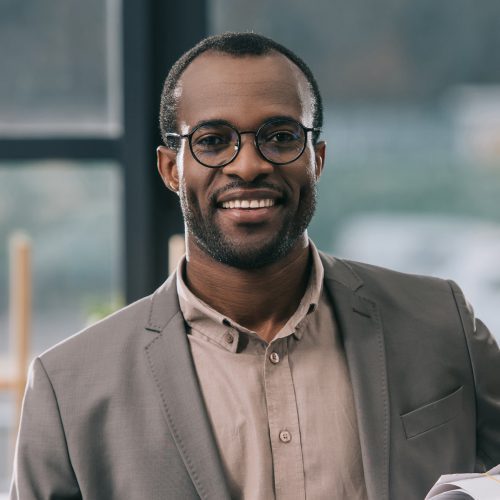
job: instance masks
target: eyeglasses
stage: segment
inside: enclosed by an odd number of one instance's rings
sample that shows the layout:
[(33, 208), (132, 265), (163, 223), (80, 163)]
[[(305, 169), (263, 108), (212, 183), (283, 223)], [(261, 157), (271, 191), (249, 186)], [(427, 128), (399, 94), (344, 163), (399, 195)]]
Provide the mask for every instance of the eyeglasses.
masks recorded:
[(239, 131), (232, 125), (224, 121), (212, 121), (199, 124), (188, 134), (167, 133), (167, 145), (173, 149), (178, 149), (180, 139), (188, 138), (191, 152), (194, 158), (202, 165), (209, 168), (217, 168), (224, 167), (236, 159), (241, 147), (241, 136), (245, 134), (255, 134), (254, 143), (261, 156), (267, 161), (275, 165), (286, 165), (298, 159), (306, 149), (307, 132), (320, 132), (319, 128), (309, 128), (292, 119), (284, 118), (275, 118), (265, 122), (255, 131)]

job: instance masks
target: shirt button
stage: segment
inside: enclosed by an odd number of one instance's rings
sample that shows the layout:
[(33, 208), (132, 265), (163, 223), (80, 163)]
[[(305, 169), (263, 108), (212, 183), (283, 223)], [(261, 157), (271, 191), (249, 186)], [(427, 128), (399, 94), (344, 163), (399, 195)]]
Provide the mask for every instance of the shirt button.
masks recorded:
[(232, 334), (228, 332), (228, 333), (225, 334), (224, 337), (225, 342), (229, 344), (232, 344), (234, 340), (234, 338)]
[(290, 442), (292, 437), (290, 432), (286, 430), (282, 430), (279, 434), (279, 439), (284, 443), (286, 443)]
[(272, 352), (269, 357), (271, 362), (274, 364), (277, 364), (280, 360), (280, 359), (279, 355), (275, 352)]

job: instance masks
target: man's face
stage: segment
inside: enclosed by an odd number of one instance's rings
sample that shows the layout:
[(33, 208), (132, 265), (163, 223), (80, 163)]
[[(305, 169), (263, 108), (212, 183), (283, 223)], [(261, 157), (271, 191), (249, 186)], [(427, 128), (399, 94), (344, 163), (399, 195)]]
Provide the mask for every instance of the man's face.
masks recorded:
[[(306, 229), (314, 212), (316, 201), (316, 182), (322, 169), (324, 156), (324, 142), (314, 147), (308, 132), (306, 149), (298, 159), (288, 165), (276, 166), (261, 157), (254, 144), (254, 134), (244, 134), (237, 159), (225, 167), (213, 169), (204, 167), (195, 160), (190, 151), (188, 140), (182, 140), (181, 148), (177, 155), (165, 148), (159, 148), (159, 169), (166, 183), (178, 191), (187, 232), (188, 251), (193, 244), (214, 259), (227, 265), (243, 269), (256, 268), (275, 262), (306, 241)], [(223, 120), (232, 124), (240, 131), (256, 131), (262, 123), (274, 117), (290, 117), (308, 127), (312, 126), (312, 97), (305, 78), (297, 67), (281, 54), (240, 57), (211, 52), (202, 55), (193, 61), (183, 74), (177, 88), (179, 102), (177, 118), (181, 134), (187, 134), (201, 122)]]

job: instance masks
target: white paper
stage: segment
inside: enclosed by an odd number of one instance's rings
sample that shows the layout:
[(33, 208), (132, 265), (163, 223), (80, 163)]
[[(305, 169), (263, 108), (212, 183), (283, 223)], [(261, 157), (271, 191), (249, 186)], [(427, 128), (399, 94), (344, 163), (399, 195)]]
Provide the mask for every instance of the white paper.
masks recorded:
[(434, 486), (433, 486), (424, 500), (463, 500), (472, 498), (474, 500), (500, 500), (500, 464), (486, 473), (451, 474), (441, 476)]

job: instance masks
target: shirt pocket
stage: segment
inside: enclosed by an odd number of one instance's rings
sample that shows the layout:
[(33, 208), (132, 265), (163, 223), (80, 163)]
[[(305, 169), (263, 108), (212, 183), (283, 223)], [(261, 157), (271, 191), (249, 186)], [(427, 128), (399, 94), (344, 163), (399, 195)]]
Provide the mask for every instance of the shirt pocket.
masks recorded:
[(455, 418), (463, 407), (463, 385), (448, 395), (440, 399), (425, 405), (401, 416), (403, 426), (407, 440), (410, 439), (441, 425)]

